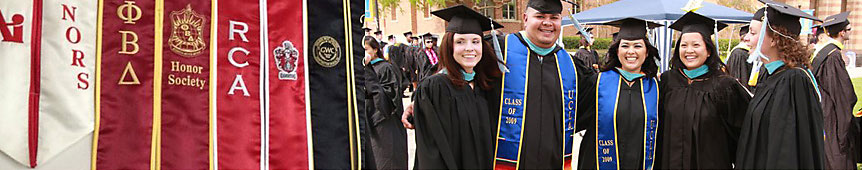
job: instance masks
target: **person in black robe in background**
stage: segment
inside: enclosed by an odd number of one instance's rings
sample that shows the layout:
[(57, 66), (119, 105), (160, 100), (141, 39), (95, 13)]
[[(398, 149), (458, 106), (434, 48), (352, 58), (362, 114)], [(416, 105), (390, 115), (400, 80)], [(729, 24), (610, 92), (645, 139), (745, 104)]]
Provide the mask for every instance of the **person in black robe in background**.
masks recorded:
[[(579, 41), (580, 46), (579, 46), (577, 51), (573, 57), (573, 59), (581, 60), (585, 65), (589, 66), (595, 70), (596, 71), (598, 71), (599, 65), (599, 58), (598, 54), (596, 50), (591, 48), (592, 42), (588, 42), (585, 37), (585, 36), (578, 32), (577, 35), (580, 35), (581, 39)], [(593, 30), (593, 28), (587, 28), (586, 27), (585, 32), (589, 32)]]
[(727, 70), (727, 74), (737, 79), (745, 85), (750, 91), (754, 91), (754, 87), (746, 85), (749, 80), (752, 64), (752, 63), (747, 62), (749, 55), (750, 48), (744, 38), (749, 31), (750, 25), (746, 25), (741, 27), (739, 32), (740, 40), (736, 46), (732, 48), (725, 61)]
[[(494, 135), (490, 121), (492, 114), (487, 107), (489, 102), (485, 98), (485, 93), (490, 93), (492, 83), (502, 75), (497, 66), (497, 60), (489, 43), (481, 40), (481, 33), (492, 28), (488, 25), (478, 23), (494, 23), (498, 29), (501, 25), (462, 5), (430, 12), (436, 16), (448, 21), (449, 25), (443, 37), (439, 55), (441, 71), (421, 81), (413, 97), (415, 101), (414, 109), (416, 137), (417, 146), (416, 151), (415, 169), (491, 169)], [(476, 56), (472, 59), (465, 56)]]
[(399, 122), (403, 109), (401, 97), (402, 93), (398, 92), (400, 81), (400, 73), (397, 68), (384, 60), (380, 46), (374, 38), (366, 37), (363, 42), (366, 53), (364, 64), (366, 68), (370, 68), (376, 76), (366, 76), (367, 80), (365, 82), (367, 96), (366, 97), (366, 112), (370, 113), (369, 126), (368, 132), (371, 139), (370, 142), (376, 166), (376, 169), (404, 169), (408, 168), (406, 130)]
[(438, 71), (437, 66), (438, 61), (439, 63), (438, 48), (436, 45), (436, 39), (431, 33), (427, 33), (422, 35), (424, 43), (422, 48), (417, 52), (417, 56), (415, 68), (417, 73), (417, 82), (421, 82), (423, 80), (427, 77), (434, 74)]
[[(736, 156), (735, 169), (825, 169), (823, 116), (820, 104), (820, 95), (815, 81), (810, 72), (805, 69), (808, 65), (808, 48), (798, 41), (801, 26), (799, 22), (800, 17), (820, 21), (816, 17), (809, 15), (794, 7), (781, 3), (765, 0), (760, 0), (768, 6), (765, 12), (765, 22), (751, 21), (751, 30), (746, 38), (754, 51), (763, 53), (758, 58), (765, 63), (757, 84), (757, 90), (747, 109), (742, 128)], [(763, 25), (767, 27), (766, 32), (760, 32)], [(757, 47), (758, 41), (763, 41), (762, 47)], [(758, 38), (764, 33), (763, 39)]]
[(860, 152), (855, 140), (858, 134), (855, 125), (853, 125), (854, 118), (852, 110), (857, 100), (851, 80), (845, 67), (845, 64), (841, 51), (845, 47), (841, 42), (847, 39), (849, 32), (848, 30), (850, 23), (847, 19), (851, 12), (843, 12), (826, 18), (826, 22), (822, 24), (830, 38), (826, 44), (815, 51), (811, 65), (811, 71), (819, 84), (822, 96), (821, 102), (823, 111), (824, 119), (826, 161), (827, 169), (854, 169), (856, 166), (856, 153)]
[[(732, 169), (740, 129), (745, 111), (752, 94), (735, 78), (725, 73), (715, 44), (711, 37), (715, 29), (719, 31), (728, 25), (693, 12), (688, 12), (669, 27), (682, 33), (677, 41), (671, 61), (672, 69), (661, 75), (660, 117), (658, 151), (658, 169)], [(716, 24), (718, 28), (714, 29)]]
[[(646, 162), (650, 158), (654, 158), (653, 154), (647, 155), (645, 148), (656, 148), (655, 143), (649, 144), (645, 143), (645, 139), (655, 139), (657, 134), (645, 135), (647, 121), (647, 111), (657, 115), (658, 107), (651, 111), (645, 109), (647, 103), (656, 104), (660, 101), (652, 100), (645, 100), (645, 90), (658, 90), (655, 78), (659, 68), (654, 61), (659, 59), (658, 49), (651, 45), (647, 39), (646, 32), (647, 27), (652, 28), (662, 25), (634, 18), (626, 18), (604, 24), (620, 27), (618, 37), (608, 49), (608, 63), (602, 67), (602, 72), (590, 76), (583, 81), (584, 85), (579, 88), (579, 97), (577, 131), (586, 130), (580, 145), (578, 160), (578, 169), (598, 169), (598, 161), (603, 163), (607, 160), (597, 154), (604, 151), (598, 147), (599, 143), (597, 138), (599, 126), (612, 127), (615, 133), (615, 139), (611, 142), (616, 148), (616, 167), (601, 167), (601, 169), (611, 168), (626, 169), (652, 169), (654, 161)], [(616, 101), (611, 98), (597, 98), (600, 89), (615, 88), (609, 85), (599, 86), (600, 80), (619, 76)], [(598, 105), (616, 105), (614, 113), (600, 113), (597, 109)], [(598, 117), (608, 114), (608, 118), (613, 118), (614, 124), (599, 124)], [(660, 122), (648, 122), (653, 125)], [(656, 98), (658, 92), (654, 92)]]

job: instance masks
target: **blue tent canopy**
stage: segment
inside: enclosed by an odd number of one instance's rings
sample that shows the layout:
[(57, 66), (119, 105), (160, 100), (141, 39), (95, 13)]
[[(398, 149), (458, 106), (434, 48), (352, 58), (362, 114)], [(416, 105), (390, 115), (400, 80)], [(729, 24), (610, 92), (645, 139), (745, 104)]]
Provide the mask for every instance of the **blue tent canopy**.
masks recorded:
[[(616, 2), (598, 7), (575, 14), (570, 17), (563, 17), (562, 26), (568, 26), (573, 25), (571, 17), (577, 18), (580, 24), (598, 24), (630, 17), (653, 21), (665, 26), (653, 28), (650, 39), (653, 45), (659, 49), (660, 60), (655, 62), (660, 66), (660, 72), (668, 70), (670, 65), (672, 39), (675, 32), (668, 26), (687, 12), (680, 9), (687, 4), (688, 0), (621, 0)], [(703, 6), (695, 12), (699, 14), (727, 23), (748, 23), (753, 14), (708, 2), (702, 2)]]
[[(629, 17), (633, 17), (651, 21), (666, 20), (676, 20), (686, 13), (681, 9), (689, 0), (621, 0), (616, 2), (571, 15), (583, 24), (597, 24)], [(752, 18), (753, 14), (708, 2), (703, 2), (703, 7), (695, 11), (702, 15), (727, 23), (746, 23)], [(573, 21), (568, 17), (564, 17), (561, 25), (571, 25)]]

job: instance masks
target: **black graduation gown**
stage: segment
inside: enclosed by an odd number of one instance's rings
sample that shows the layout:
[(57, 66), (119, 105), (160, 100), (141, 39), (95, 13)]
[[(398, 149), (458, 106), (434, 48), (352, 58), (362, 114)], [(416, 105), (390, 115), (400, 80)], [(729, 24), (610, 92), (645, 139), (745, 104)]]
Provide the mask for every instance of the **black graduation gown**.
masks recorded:
[(753, 91), (753, 87), (748, 86), (747, 83), (749, 79), (751, 70), (753, 66), (753, 64), (747, 62), (747, 58), (749, 57), (748, 50), (740, 48), (734, 48), (731, 52), (727, 59), (726, 64), (727, 68), (727, 72), (730, 76), (735, 78), (742, 82), (744, 86), (748, 88), (749, 90)]
[(414, 110), (414, 122), (416, 134), (416, 146), (415, 169), (490, 169), (492, 165), (494, 144), (494, 133), (491, 128), (490, 115), (486, 99), (484, 97), (486, 92), (477, 85), (472, 88), (468, 85), (457, 87), (443, 74), (435, 74), (422, 81), (413, 95), (415, 101)]
[(660, 116), (658, 149), (657, 154), (657, 168), (662, 169), (732, 169), (740, 129), (746, 108), (752, 95), (736, 79), (720, 71), (711, 71), (694, 79), (690, 79), (682, 70), (675, 69), (661, 74), (660, 89), (661, 93), (659, 111)]
[(593, 64), (599, 65), (599, 61), (598, 54), (596, 51), (591, 49), (589, 50), (585, 48), (579, 48), (577, 52), (575, 54), (573, 59), (581, 60), (585, 65), (590, 67), (591, 69)]
[[(644, 106), (643, 95), (641, 92), (641, 85), (636, 78), (635, 82), (629, 87), (625, 80), (621, 82), (618, 97), (616, 122), (618, 155), (617, 160), (620, 169), (642, 169), (644, 161)], [(597, 169), (596, 160), (596, 98), (596, 87), (598, 84), (598, 74), (594, 74), (583, 80), (584, 82), (579, 90), (577, 124), (577, 131), (586, 130), (580, 145), (578, 160), (578, 169)]]
[[(797, 68), (789, 68), (782, 66), (773, 73), (761, 76), (758, 82), (758, 89), (748, 106), (741, 131), (736, 157), (735, 169), (821, 169), (825, 168), (823, 144), (823, 117), (818, 95), (808, 75), (804, 70)], [(764, 68), (763, 73), (768, 72)]]
[(366, 82), (368, 93), (371, 96), (372, 102), (366, 102), (366, 105), (370, 104), (374, 106), (370, 116), (371, 129), (370, 134), (372, 147), (377, 169), (404, 169), (408, 168), (407, 153), (407, 141), (406, 130), (401, 123), (400, 119), (403, 112), (402, 97), (402, 93), (398, 91), (400, 82), (400, 74), (394, 66), (387, 62), (383, 61), (369, 65), (376, 74), (376, 80), (370, 80)]
[(401, 91), (407, 88), (411, 81), (411, 77), (406, 68), (406, 59), (409, 53), (407, 52), (410, 47), (407, 45), (397, 43), (390, 46), (388, 50), (389, 60), (392, 65), (400, 71), (402, 80), (401, 83)]
[(819, 85), (822, 96), (821, 102), (824, 116), (824, 129), (826, 133), (825, 149), (826, 153), (826, 161), (828, 169), (851, 169), (855, 168), (856, 153), (860, 152), (856, 143), (856, 127), (852, 123), (853, 117), (853, 108), (857, 100), (854, 90), (853, 85), (845, 68), (845, 63), (841, 55), (841, 50), (835, 44), (828, 44), (822, 48), (813, 60), (811, 70)]
[(406, 47), (406, 52), (405, 59), (403, 67), (407, 73), (405, 74), (409, 74), (409, 82), (418, 82), (419, 78), (417, 74), (418, 69), (417, 67), (417, 63), (421, 63), (421, 61), (416, 59), (419, 59), (419, 56), (421, 51), (421, 47), (408, 46), (410, 47)]
[[(519, 162), (519, 168), (524, 169), (558, 169), (562, 168), (563, 159), (562, 152), (562, 140), (563, 134), (562, 123), (563, 119), (562, 108), (562, 94), (555, 55), (558, 50), (563, 50), (557, 46), (548, 56), (544, 56), (540, 63), (539, 56), (535, 52), (531, 52), (528, 74), (529, 74), (528, 80), (525, 120), (524, 124), (522, 128), (523, 132)], [(497, 102), (489, 102), (490, 108), (494, 116), (492, 122), (495, 128), (497, 128), (500, 111), (501, 90), (502, 86), (501, 81), (497, 81), (492, 91), (494, 93), (486, 96), (491, 97), (487, 100)], [(575, 67), (579, 75), (576, 75), (579, 79), (590, 73), (585, 66), (576, 64)], [(527, 46), (520, 33), (515, 33), (523, 46)], [(556, 56), (559, 57), (571, 57), (569, 56)], [(494, 129), (495, 136), (497, 129)]]
[[(431, 64), (431, 61), (425, 50), (427, 49), (423, 48), (419, 50), (417, 54), (418, 56), (415, 61), (417, 62), (415, 66), (415, 67), (417, 74), (417, 80), (420, 82), (424, 80), (425, 78), (434, 74), (438, 71), (437, 69), (437, 65), (433, 64)], [(434, 48), (433, 50), (436, 54), (437, 50), (438, 49)], [(439, 60), (439, 53), (438, 55), (438, 62)]]

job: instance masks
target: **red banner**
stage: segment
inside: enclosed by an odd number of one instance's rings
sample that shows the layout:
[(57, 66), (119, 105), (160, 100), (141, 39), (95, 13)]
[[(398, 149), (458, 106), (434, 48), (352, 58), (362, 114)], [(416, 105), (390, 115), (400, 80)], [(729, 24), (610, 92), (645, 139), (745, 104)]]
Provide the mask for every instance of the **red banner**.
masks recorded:
[(149, 169), (151, 166), (153, 130), (154, 72), (154, 65), (156, 2), (151, 0), (140, 0), (134, 1), (100, 1), (99, 10), (101, 14), (98, 59), (99, 71), (98, 75), (96, 131), (94, 137), (94, 143), (93, 166), (97, 169)]
[(259, 169), (261, 165), (261, 150), (262, 99), (260, 91), (261, 85), (261, 72), (260, 11), (260, 5), (258, 1), (237, 0), (223, 0), (218, 2), (218, 31), (217, 84), (215, 94), (217, 98), (217, 157), (219, 169)]
[(269, 163), (270, 169), (305, 169), (309, 168), (308, 122), (306, 108), (306, 62), (306, 47), (303, 41), (305, 34), (304, 30), (303, 1), (292, 1), (266, 0), (266, 13), (268, 45), (267, 57), (268, 65), (266, 69), (268, 73), (269, 97)]
[(195, 0), (173, 0), (164, 2), (162, 45), (162, 55), (161, 72), (161, 105), (159, 141), (158, 159), (162, 169), (209, 169), (211, 164), (210, 122), (210, 63), (211, 51), (212, 7), (211, 1)]

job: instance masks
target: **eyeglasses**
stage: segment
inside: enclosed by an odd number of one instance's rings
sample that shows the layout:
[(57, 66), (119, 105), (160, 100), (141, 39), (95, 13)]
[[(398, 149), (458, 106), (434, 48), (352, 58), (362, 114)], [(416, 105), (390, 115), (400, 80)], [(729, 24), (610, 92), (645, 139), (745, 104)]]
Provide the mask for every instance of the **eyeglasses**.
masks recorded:
[(844, 30), (847, 31), (849, 31), (847, 32), (851, 31), (851, 28), (847, 28), (847, 29)]
[(424, 43), (433, 43), (433, 41), (427, 41)]

